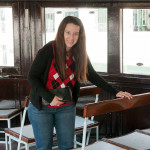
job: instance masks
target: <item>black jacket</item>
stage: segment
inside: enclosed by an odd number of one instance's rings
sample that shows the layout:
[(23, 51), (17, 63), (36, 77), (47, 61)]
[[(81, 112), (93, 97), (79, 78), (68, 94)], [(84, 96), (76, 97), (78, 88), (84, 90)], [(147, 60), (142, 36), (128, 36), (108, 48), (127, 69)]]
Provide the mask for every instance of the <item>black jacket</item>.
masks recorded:
[[(45, 89), (45, 87), (47, 80), (48, 75), (51, 64), (52, 61), (54, 57), (53, 54), (52, 42), (47, 43), (44, 47), (39, 50), (35, 59), (36, 60), (34, 60), (28, 75), (28, 79), (30, 86), (31, 84), (30, 99), (31, 101), (34, 106), (40, 110), (41, 108), (41, 97), (43, 97), (46, 101), (50, 103), (53, 99), (55, 95), (53, 94), (49, 91)], [(103, 79), (99, 76), (93, 68), (89, 59), (88, 57), (88, 73), (87, 78), (90, 82), (104, 90), (114, 95), (116, 95), (118, 91), (118, 90), (113, 87), (109, 84)], [(77, 102), (79, 94), (80, 86), (79, 82), (77, 80), (76, 83), (74, 87), (73, 86), (73, 91), (72, 95), (75, 102)]]

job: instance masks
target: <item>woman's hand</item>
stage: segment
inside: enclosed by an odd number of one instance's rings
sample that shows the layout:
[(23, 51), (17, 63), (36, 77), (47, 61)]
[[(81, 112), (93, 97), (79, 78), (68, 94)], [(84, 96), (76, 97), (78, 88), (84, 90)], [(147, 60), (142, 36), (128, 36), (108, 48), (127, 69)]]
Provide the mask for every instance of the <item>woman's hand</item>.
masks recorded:
[(49, 104), (52, 106), (60, 106), (60, 105), (64, 103), (60, 101), (63, 99), (61, 98), (60, 98), (56, 96), (55, 96), (51, 103)]
[(116, 95), (116, 97), (122, 97), (120, 98), (127, 97), (128, 99), (132, 99), (133, 97), (133, 95), (127, 92), (119, 91)]

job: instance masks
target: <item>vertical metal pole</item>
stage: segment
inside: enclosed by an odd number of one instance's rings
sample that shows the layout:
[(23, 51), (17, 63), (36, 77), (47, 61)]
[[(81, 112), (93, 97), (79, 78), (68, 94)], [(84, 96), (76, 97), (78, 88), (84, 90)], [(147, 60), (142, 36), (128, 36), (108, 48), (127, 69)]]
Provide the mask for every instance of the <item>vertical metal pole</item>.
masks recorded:
[(24, 109), (23, 116), (21, 124), (20, 133), (18, 141), (18, 145), (17, 150), (20, 150), (20, 144), (23, 130), (25, 120), (26, 114), (26, 110), (27, 112), (28, 107), (25, 107)]
[(85, 144), (86, 139), (86, 135), (87, 127), (88, 117), (85, 117), (84, 124), (83, 134), (82, 145), (82, 150), (86, 149), (85, 148), (85, 146), (86, 142)]

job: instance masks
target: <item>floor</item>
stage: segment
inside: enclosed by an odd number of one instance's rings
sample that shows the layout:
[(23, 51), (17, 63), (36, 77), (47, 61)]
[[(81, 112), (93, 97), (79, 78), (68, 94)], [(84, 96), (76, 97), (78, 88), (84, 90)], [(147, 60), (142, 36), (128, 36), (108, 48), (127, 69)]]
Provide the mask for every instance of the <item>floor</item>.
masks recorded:
[[(16, 141), (12, 141), (12, 150), (17, 150), (17, 142)], [(6, 150), (6, 148), (5, 143), (0, 143), (0, 150)], [(28, 149), (30, 150), (35, 150), (35, 146), (33, 146)], [(1, 138), (3, 137), (1, 135), (0, 140), (5, 140), (3, 138), (5, 137)], [(53, 150), (59, 150), (57, 148)], [(21, 149), (24, 150), (26, 149)]]
[[(12, 150), (17, 150), (17, 144), (18, 143), (14, 142), (12, 144)], [(1, 143), (0, 144), (0, 150), (6, 150), (6, 148), (5, 144)], [(35, 147), (31, 147), (30, 150), (35, 150)], [(22, 150), (23, 150), (23, 149), (22, 148)]]
[[(12, 146), (12, 150), (17, 150), (17, 143), (15, 142), (13, 142)], [(6, 150), (5, 144), (0, 143), (0, 150)], [(33, 146), (32, 148), (31, 146), (29, 150), (35, 150), (35, 147)], [(59, 150), (57, 148), (53, 150)], [(24, 150), (23, 148), (22, 150)]]
[[(17, 142), (13, 141), (15, 142), (12, 142), (12, 150), (17, 150)], [(93, 136), (92, 134), (89, 142), (89, 144), (90, 144), (94, 142), (95, 142), (95, 135)], [(0, 150), (6, 150), (5, 144), (1, 143), (0, 144)], [(34, 145), (32, 148), (31, 146), (29, 150), (35, 150), (35, 149)], [(76, 138), (79, 140), (81, 140), (81, 137)], [(58, 148), (57, 148), (53, 150), (58, 150)], [(22, 150), (24, 150), (23, 148)]]

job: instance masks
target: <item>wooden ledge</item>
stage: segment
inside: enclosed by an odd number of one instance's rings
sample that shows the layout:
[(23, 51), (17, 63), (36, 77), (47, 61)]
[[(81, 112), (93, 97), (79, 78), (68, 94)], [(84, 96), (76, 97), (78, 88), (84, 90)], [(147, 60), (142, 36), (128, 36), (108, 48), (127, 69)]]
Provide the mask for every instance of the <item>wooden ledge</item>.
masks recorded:
[(121, 98), (110, 100), (101, 101), (97, 103), (93, 103), (87, 104), (84, 106), (84, 111), (83, 116), (85, 117), (89, 117), (98, 115), (108, 113), (110, 112), (121, 111), (133, 108), (139, 107), (141, 106), (150, 104), (150, 93), (142, 93), (144, 94), (140, 94), (134, 95), (133, 99), (129, 100), (128, 98)]

